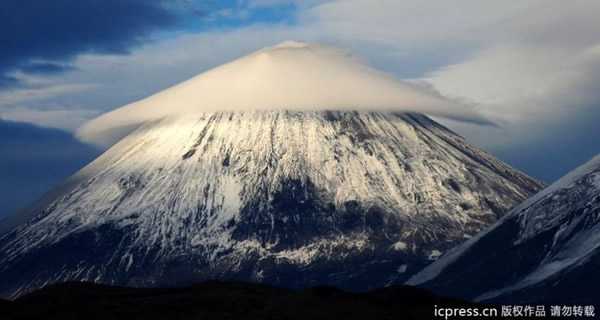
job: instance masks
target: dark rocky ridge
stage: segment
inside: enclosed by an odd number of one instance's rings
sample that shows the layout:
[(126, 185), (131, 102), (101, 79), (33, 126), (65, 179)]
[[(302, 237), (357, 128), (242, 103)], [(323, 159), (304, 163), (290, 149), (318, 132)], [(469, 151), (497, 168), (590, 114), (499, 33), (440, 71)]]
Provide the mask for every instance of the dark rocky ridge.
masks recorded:
[[(0, 314), (3, 320), (32, 319), (62, 320), (99, 319), (105, 320), (116, 319), (142, 320), (163, 319), (343, 319), (351, 320), (356, 319), (441, 319), (434, 316), (434, 308), (485, 308), (485, 306), (450, 298), (439, 297), (417, 288), (405, 286), (398, 286), (380, 289), (366, 293), (350, 293), (331, 287), (315, 287), (301, 291), (291, 291), (275, 287), (249, 283), (208, 281), (184, 288), (154, 289), (115, 287), (86, 283), (77, 283), (73, 282), (54, 285), (29, 294), (11, 302), (0, 300)], [(491, 317), (488, 319), (500, 319), (500, 317)]]

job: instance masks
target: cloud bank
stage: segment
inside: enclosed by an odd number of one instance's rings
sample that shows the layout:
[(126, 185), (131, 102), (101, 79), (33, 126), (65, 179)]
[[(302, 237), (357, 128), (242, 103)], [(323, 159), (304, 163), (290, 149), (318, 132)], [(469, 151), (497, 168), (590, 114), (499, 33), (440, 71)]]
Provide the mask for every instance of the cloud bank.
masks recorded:
[(210, 70), (184, 82), (141, 100), (109, 112), (83, 125), (77, 132), (77, 136), (85, 142), (109, 146), (142, 123), (172, 115), (216, 111), (269, 110), (338, 110), (343, 109), (418, 112), (456, 120), (480, 123), (490, 123), (474, 112), (458, 104), (433, 95), (391, 75), (375, 70), (343, 50), (327, 46), (288, 41), (273, 47), (263, 49), (244, 57)]
[[(342, 1), (296, 0), (219, 1), (224, 7), (232, 5), (233, 13), (226, 24), (219, 22), (226, 12), (221, 12), (219, 18), (200, 27), (160, 37), (139, 47), (126, 46), (131, 54), (107, 54), (98, 50), (74, 51), (80, 54), (73, 60), (52, 61), (62, 65), (42, 65), (46, 59), (26, 70), (27, 78), (17, 79), (34, 88), (62, 85), (81, 84), (97, 85), (93, 90), (71, 91), (40, 100), (40, 92), (7, 92), (0, 100), (18, 100), (19, 113), (11, 116), (38, 122), (37, 111), (73, 110), (72, 120), (83, 119), (79, 110), (85, 108), (101, 113), (140, 99), (247, 53), (288, 39), (324, 43), (347, 48), (368, 60), (370, 65), (405, 79), (410, 78), (425, 84), (447, 98), (468, 106), (499, 126), (476, 126), (440, 119), (444, 124), (473, 142), (527, 173), (550, 182), (600, 151), (600, 128), (597, 124), (600, 114), (600, 56), (597, 49), (600, 44), (600, 2), (587, 0), (560, 1), (552, 0), (434, 2), (403, 0), (348, 0)], [(270, 7), (268, 18), (262, 8), (247, 16), (249, 6)], [(75, 69), (58, 75), (52, 71), (69, 70), (69, 64)], [(0, 15), (15, 16), (0, 9)], [(248, 4), (240, 9), (234, 2)], [(60, 127), (71, 127), (75, 121), (70, 122)], [(0, 114), (5, 117), (8, 105)], [(37, 41), (29, 36), (28, 42)], [(177, 3), (195, 1), (181, 0)], [(0, 19), (0, 24), (9, 20)]]
[(499, 36), (494, 42), (478, 50), (461, 61), (428, 73), (422, 79), (444, 96), (470, 105), (487, 118), (498, 124), (499, 128), (484, 128), (454, 123), (448, 125), (463, 135), (490, 150), (511, 164), (549, 182), (554, 180), (600, 152), (600, 127), (597, 123), (600, 119), (600, 39), (600, 1), (551, 1), (511, 19), (505, 24), (496, 27)]

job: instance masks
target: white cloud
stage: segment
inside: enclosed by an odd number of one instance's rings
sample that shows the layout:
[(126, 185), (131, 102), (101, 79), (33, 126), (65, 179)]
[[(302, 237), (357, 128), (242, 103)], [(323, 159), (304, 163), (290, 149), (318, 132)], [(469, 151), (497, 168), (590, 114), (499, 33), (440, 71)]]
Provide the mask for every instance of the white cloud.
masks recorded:
[(115, 128), (134, 127), (144, 122), (176, 114), (207, 112), (213, 111), (264, 110), (336, 110), (343, 109), (366, 110), (387, 110), (425, 113), (458, 120), (482, 123), (486, 121), (475, 113), (461, 105), (442, 99), (388, 74), (373, 69), (343, 50), (327, 46), (294, 42), (286, 42), (274, 47), (263, 49), (242, 58), (210, 70), (182, 83), (144, 99), (115, 110), (85, 124), (77, 133), (85, 141), (95, 143), (115, 142), (123, 136), (114, 136)]
[(246, 4), (249, 8), (272, 7), (282, 6), (289, 5), (293, 5), (300, 8), (304, 8), (314, 6), (315, 4), (324, 2), (326, 0), (243, 0), (242, 3)]
[(63, 109), (57, 108), (45, 110), (33, 109), (28, 107), (18, 106), (14, 107), (0, 107), (0, 118), (4, 120), (35, 123), (40, 126), (58, 128), (69, 131), (74, 131), (85, 122), (91, 118), (96, 116), (100, 113), (94, 110), (82, 109)]
[[(600, 110), (600, 93), (597, 89), (600, 84), (600, 34), (595, 31), (600, 29), (600, 20), (596, 19), (600, 11), (600, 2), (561, 2), (548, 5), (531, 15), (514, 20), (507, 29), (503, 38), (492, 46), (483, 48), (462, 62), (429, 73), (424, 80), (445, 96), (473, 105), (483, 114), (504, 127), (504, 133), (481, 143), (496, 147), (509, 147), (518, 144), (528, 144), (545, 137), (552, 138), (549, 133), (565, 126), (580, 114)], [(468, 136), (480, 137), (484, 129), (459, 125), (463, 132)]]
[(66, 83), (64, 84), (49, 84), (49, 85), (36, 88), (17, 88), (0, 91), (0, 106), (8, 106), (25, 102), (29, 102), (49, 99), (66, 94), (85, 91), (98, 87), (97, 85), (89, 84)]
[(353, 43), (385, 46), (399, 56), (408, 56), (413, 59), (417, 58), (413, 54), (430, 49), (447, 49), (455, 46), (468, 47), (494, 41), (499, 34), (499, 25), (512, 18), (542, 5), (546, 1), (540, 0), (528, 0), (515, 2), (470, 0), (464, 1), (428, 1), (382, 0), (367, 1), (359, 0), (326, 2), (303, 11), (300, 15), (300, 21), (330, 38), (339, 39)]

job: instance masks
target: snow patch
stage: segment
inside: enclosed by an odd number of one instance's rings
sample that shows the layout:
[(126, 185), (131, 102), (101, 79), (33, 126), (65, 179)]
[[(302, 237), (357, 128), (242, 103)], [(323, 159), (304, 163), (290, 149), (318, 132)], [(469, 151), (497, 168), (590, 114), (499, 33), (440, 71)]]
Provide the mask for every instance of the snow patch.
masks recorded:
[(428, 256), (428, 260), (437, 260), (442, 254), (442, 252), (436, 249), (430, 251)]
[(399, 241), (393, 244), (393, 249), (397, 251), (403, 251), (407, 249), (408, 247), (408, 246), (405, 242), (401, 241)]
[(401, 265), (397, 268), (397, 272), (403, 274), (401, 273), (405, 273), (407, 270), (407, 264), (403, 264)]

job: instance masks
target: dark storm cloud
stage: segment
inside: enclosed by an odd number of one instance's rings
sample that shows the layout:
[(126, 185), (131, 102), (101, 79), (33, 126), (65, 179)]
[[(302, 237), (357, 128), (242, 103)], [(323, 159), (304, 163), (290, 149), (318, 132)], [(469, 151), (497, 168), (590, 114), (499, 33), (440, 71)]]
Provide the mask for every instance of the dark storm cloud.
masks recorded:
[(0, 220), (29, 204), (46, 192), (63, 181), (68, 177), (84, 166), (100, 154), (99, 150), (79, 142), (70, 133), (57, 129), (44, 128), (25, 123), (6, 121), (0, 119)]
[(175, 25), (177, 21), (177, 15), (167, 6), (170, 1), (162, 0), (54, 0), (50, 1), (28, 0), (2, 0), (0, 4), (0, 87), (18, 83), (9, 73), (20, 70), (24, 72), (44, 73), (60, 72), (73, 68), (66, 63), (78, 54), (87, 52), (121, 54), (127, 53), (129, 49), (143, 42), (152, 32)]

